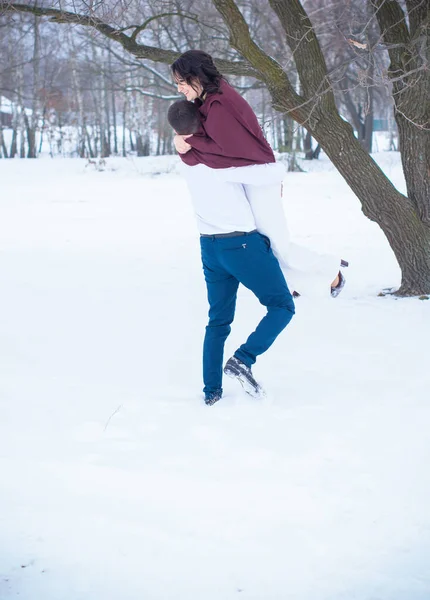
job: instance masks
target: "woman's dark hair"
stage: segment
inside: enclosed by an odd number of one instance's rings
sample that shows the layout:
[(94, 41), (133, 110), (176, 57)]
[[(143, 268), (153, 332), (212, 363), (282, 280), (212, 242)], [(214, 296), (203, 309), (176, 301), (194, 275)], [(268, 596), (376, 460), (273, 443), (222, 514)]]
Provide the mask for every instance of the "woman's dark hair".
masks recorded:
[(221, 80), (224, 79), (222, 75), (218, 70), (213, 61), (212, 57), (208, 54), (199, 50), (191, 50), (184, 53), (170, 66), (174, 77), (178, 78), (184, 81), (195, 89), (193, 84), (197, 78), (203, 89), (203, 94), (219, 93)]
[(193, 134), (199, 131), (201, 121), (199, 109), (198, 109), (197, 105), (189, 101), (184, 100), (182, 101), (177, 101), (169, 107), (167, 116), (169, 124), (170, 124), (177, 134), (184, 135)]

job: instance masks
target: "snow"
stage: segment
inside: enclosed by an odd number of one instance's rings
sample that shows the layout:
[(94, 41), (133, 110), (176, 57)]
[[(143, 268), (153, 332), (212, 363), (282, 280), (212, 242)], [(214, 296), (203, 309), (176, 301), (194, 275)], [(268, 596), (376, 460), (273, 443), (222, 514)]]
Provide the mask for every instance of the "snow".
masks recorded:
[[(0, 95), (0, 112), (7, 114), (13, 114), (14, 108), (18, 114), (23, 110), (22, 106), (19, 105), (13, 102), (9, 99), (5, 97)], [(31, 108), (24, 107), (25, 113), (29, 116), (31, 116), (33, 112)], [(7, 139), (11, 136), (12, 130), (10, 129), (5, 129), (5, 136)]]
[[(356, 198), (327, 160), (303, 164), (311, 172), (286, 175), (285, 202), (291, 231), (298, 242), (339, 255), (350, 261), (346, 286), (339, 298), (297, 299), (295, 319), (253, 370), (269, 393), (264, 403), (249, 399), (228, 379), (225, 398), (210, 409), (202, 403), (200, 376), (201, 346), (207, 310), (196, 228), (184, 182), (178, 177), (177, 158), (109, 159), (103, 172), (78, 159), (0, 160), (0, 407), (0, 599), (32, 600), (363, 600), (427, 600), (430, 595), (430, 560), (428, 352), (430, 301), (377, 296), (381, 288), (399, 285), (399, 269), (381, 230), (363, 216)], [(242, 288), (227, 356), (242, 342), (264, 312), (254, 297)], [(387, 152), (376, 157), (392, 180), (404, 190), (398, 155)]]
[(5, 97), (0, 95), (0, 112), (7, 114), (12, 114), (13, 110), (13, 104), (9, 99)]

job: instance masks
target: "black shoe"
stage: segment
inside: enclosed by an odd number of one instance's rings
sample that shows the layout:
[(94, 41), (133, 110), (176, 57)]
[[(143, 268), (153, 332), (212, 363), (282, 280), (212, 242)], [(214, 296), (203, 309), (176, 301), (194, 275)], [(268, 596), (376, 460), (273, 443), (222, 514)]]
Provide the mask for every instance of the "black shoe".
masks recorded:
[(220, 390), (218, 391), (212, 392), (205, 394), (205, 404), (209, 406), (213, 405), (222, 398), (222, 391)]
[(340, 263), (343, 268), (349, 267), (349, 262), (343, 259), (341, 259), (341, 263)]
[(230, 377), (235, 378), (239, 381), (246, 393), (254, 397), (259, 397), (264, 396), (264, 392), (262, 388), (254, 378), (252, 374), (251, 368), (246, 365), (234, 356), (227, 361), (227, 362), (224, 368), (224, 373)]
[(339, 281), (337, 285), (335, 287), (331, 287), (331, 296), (335, 298), (336, 297), (338, 296), (344, 287), (346, 282), (346, 280), (341, 271), (339, 271), (338, 278), (339, 276)]
[(297, 291), (294, 290), (292, 293), (293, 298), (297, 298), (301, 296), (300, 295)]

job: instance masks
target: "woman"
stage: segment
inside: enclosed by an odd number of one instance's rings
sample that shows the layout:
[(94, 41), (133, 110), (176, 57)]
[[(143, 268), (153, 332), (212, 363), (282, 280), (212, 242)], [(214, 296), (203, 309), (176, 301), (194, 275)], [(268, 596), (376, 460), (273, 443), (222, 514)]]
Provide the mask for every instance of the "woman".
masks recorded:
[[(273, 151), (264, 136), (255, 114), (246, 100), (231, 87), (216, 67), (210, 54), (197, 50), (191, 50), (181, 55), (171, 66), (172, 74), (180, 92), (189, 100), (198, 104), (202, 120), (202, 128), (196, 135), (175, 135), (174, 140), (175, 147), (184, 163), (191, 166), (201, 163), (215, 169), (263, 164), (275, 162)], [(271, 239), (274, 252), (283, 268), (287, 270), (287, 281), (291, 284), (296, 273), (302, 275), (306, 270), (315, 271), (315, 265), (328, 282), (335, 277), (331, 284), (331, 295), (336, 297), (345, 284), (345, 279), (338, 269), (339, 262), (321, 256), (321, 260), (314, 260), (318, 256), (304, 249), (303, 254), (299, 246), (289, 243), (289, 235), (284, 216), (280, 217), (279, 189), (273, 189), (264, 196), (261, 190), (251, 188), (246, 190), (256, 221), (257, 229)], [(274, 194), (276, 201), (270, 203), (269, 194)], [(303, 289), (303, 277), (299, 276), (300, 284)], [(294, 266), (290, 261), (294, 253)]]
[(212, 168), (242, 166), (275, 162), (273, 151), (265, 138), (255, 115), (248, 103), (229, 85), (219, 72), (208, 54), (197, 50), (193, 50), (183, 54), (171, 67), (179, 92), (184, 94), (187, 100), (195, 102), (199, 104), (204, 127), (200, 133), (193, 136), (189, 142), (182, 136), (175, 136), (175, 145), (184, 162), (189, 165), (203, 163)]

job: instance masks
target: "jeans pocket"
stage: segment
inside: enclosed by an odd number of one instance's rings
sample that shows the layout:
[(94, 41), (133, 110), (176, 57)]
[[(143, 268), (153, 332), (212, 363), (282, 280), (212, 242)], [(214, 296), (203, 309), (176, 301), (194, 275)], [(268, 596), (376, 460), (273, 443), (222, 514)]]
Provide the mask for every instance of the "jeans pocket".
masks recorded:
[(271, 243), (270, 238), (263, 234), (260, 234), (266, 246), (268, 251), (271, 249)]
[(247, 248), (247, 244), (248, 243), (244, 242), (242, 244), (228, 248), (223, 248), (223, 252), (228, 252), (226, 253), (233, 252), (238, 252), (242, 251)]

